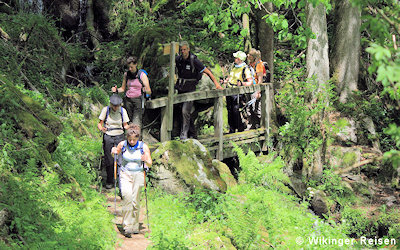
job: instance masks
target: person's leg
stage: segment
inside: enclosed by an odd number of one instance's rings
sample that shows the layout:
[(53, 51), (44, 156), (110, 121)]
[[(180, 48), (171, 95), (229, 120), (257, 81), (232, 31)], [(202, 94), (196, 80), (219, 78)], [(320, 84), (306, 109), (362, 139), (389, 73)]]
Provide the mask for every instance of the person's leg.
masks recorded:
[(198, 111), (194, 102), (193, 102), (191, 115), (190, 118), (190, 124), (189, 128), (188, 135), (190, 138), (194, 138), (197, 139), (197, 132), (195, 124), (195, 121), (197, 117), (199, 112)]
[(132, 210), (133, 210), (132, 206), (133, 196), (132, 192), (134, 183), (134, 181), (130, 173), (125, 171), (121, 171), (120, 176), (121, 188), (122, 202), (121, 200), (122, 215), (123, 219), (122, 224), (125, 233), (129, 234), (133, 233), (133, 214)]
[(188, 133), (190, 126), (191, 113), (193, 104), (193, 101), (191, 101), (183, 103), (182, 108), (182, 127), (180, 137), (182, 139), (187, 139), (188, 137)]
[(132, 101), (131, 103), (131, 98), (125, 97), (124, 100), (124, 108), (126, 109), (129, 119), (132, 120), (134, 108)]
[(228, 118), (228, 122), (230, 129), (229, 128), (229, 133), (233, 133), (235, 132), (234, 119), (232, 112), (233, 110), (233, 96), (227, 96), (226, 99), (227, 108)]
[(243, 127), (240, 126), (241, 122), (241, 120), (239, 112), (239, 104), (240, 106), (239, 99), (239, 95), (236, 95), (232, 96), (232, 108), (231, 112), (232, 118), (232, 126), (234, 131), (236, 131), (237, 128), (239, 132), (244, 130), (239, 130)]
[(103, 137), (103, 147), (105, 163), (106, 171), (107, 175), (106, 182), (106, 187), (110, 187), (110, 184), (112, 187), (113, 181), (113, 167), (114, 169), (113, 162), (114, 160), (112, 155), (111, 154), (111, 149), (114, 145), (114, 141), (112, 137), (108, 135), (105, 134)]
[(144, 177), (143, 172), (139, 171), (137, 172), (128, 173), (126, 172), (121, 172), (121, 184), (123, 200), (122, 205), (123, 227), (126, 233), (139, 233), (139, 221), (140, 201), (140, 197), (141, 189), (144, 184)]
[(140, 126), (141, 129), (142, 127), (142, 109), (141, 98), (139, 97), (140, 98), (135, 98), (131, 99), (131, 106), (133, 111), (132, 113), (131, 122)]

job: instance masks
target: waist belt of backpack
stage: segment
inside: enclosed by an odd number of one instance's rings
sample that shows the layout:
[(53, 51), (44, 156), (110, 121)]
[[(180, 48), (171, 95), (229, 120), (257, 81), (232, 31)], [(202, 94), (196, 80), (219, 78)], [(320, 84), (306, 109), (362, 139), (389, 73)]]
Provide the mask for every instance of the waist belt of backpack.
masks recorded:
[(187, 82), (199, 81), (196, 79), (190, 79), (178, 78), (178, 82), (181, 84), (185, 84)]
[(120, 130), (125, 130), (122, 128), (107, 128), (107, 131)]

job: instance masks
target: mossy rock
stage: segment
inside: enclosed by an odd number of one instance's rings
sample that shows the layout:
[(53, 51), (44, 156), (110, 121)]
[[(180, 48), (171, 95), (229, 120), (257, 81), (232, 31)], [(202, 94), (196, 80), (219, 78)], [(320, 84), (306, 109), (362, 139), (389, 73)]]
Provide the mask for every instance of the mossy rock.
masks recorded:
[(212, 160), (210, 154), (204, 146), (199, 141), (190, 139), (183, 141), (170, 141), (162, 143), (153, 153), (152, 157), (154, 161), (154, 168), (156, 172), (157, 178), (155, 185), (161, 186), (162, 188), (171, 193), (176, 193), (193, 190), (196, 188), (205, 188), (225, 192), (227, 189), (227, 185), (234, 185), (235, 182), (233, 176), (231, 175), (227, 166)]
[(194, 230), (189, 237), (192, 245), (193, 245), (193, 249), (237, 249), (233, 245), (230, 239), (219, 232), (216, 229), (215, 225), (212, 225), (212, 223), (203, 223)]
[(5, 112), (7, 112), (9, 117), (13, 119), (17, 127), (19, 127), (26, 137), (32, 140), (45, 149), (50, 152), (52, 152), (56, 149), (58, 142), (57, 137), (62, 131), (63, 127), (61, 121), (44, 107), (30, 97), (24, 94), (4, 78), (0, 78), (3, 84), (5, 82), (5, 87), (1, 89), (0, 93), (4, 98), (1, 103), (5, 104)]
[(361, 147), (352, 147), (334, 146), (330, 146), (328, 149), (327, 159), (329, 159), (330, 163), (331, 166), (341, 168), (346, 168), (351, 166), (361, 161), (362, 149)]

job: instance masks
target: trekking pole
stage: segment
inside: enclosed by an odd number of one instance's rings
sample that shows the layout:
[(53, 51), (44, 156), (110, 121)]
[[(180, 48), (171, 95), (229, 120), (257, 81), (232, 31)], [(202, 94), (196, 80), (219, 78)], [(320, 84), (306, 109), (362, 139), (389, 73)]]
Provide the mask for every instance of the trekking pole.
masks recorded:
[(147, 193), (146, 176), (146, 172), (145, 165), (144, 161), (142, 162), (144, 177), (144, 183), (145, 195), (146, 209), (147, 225), (149, 232), (150, 230), (149, 222), (148, 205)]
[(114, 201), (115, 205), (115, 210), (114, 214), (116, 217), (117, 212), (116, 201), (117, 192), (116, 188), (117, 174), (117, 154), (114, 154), (114, 181), (115, 197)]

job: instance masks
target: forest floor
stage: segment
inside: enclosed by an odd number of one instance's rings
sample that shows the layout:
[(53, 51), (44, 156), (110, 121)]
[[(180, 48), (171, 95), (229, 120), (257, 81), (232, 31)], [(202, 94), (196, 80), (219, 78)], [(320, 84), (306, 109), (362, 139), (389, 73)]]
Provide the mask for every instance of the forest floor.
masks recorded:
[(118, 239), (114, 249), (120, 250), (131, 249), (139, 250), (146, 249), (151, 243), (147, 236), (149, 232), (146, 223), (146, 208), (143, 206), (141, 206), (139, 217), (140, 225), (140, 234), (133, 234), (132, 238), (128, 238), (123, 235), (121, 205), (121, 199), (117, 194), (116, 201), (116, 205), (117, 213), (115, 213), (115, 197), (114, 188), (109, 190), (102, 191), (107, 198), (107, 203), (108, 209), (111, 214), (115, 215), (114, 221), (114, 227), (117, 233), (117, 237)]

